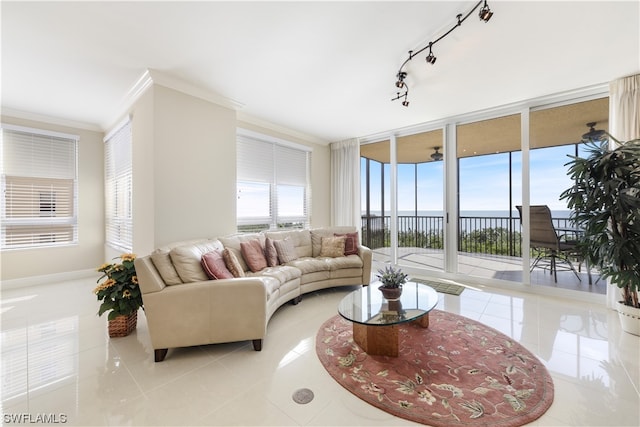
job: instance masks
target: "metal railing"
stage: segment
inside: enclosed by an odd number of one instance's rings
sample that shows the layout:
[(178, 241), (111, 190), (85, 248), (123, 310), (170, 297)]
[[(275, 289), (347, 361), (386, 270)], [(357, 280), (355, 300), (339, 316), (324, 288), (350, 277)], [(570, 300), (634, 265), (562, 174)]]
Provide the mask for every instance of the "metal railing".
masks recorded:
[[(521, 245), (521, 225), (519, 217), (496, 217), (460, 216), (458, 223), (458, 250), (462, 252), (497, 255), (522, 256)], [(407, 247), (444, 249), (444, 218), (440, 216), (403, 216), (398, 216), (398, 247)], [(385, 247), (389, 247), (391, 242), (390, 228), (390, 216), (362, 216), (362, 234), (363, 244), (373, 249)], [(568, 218), (552, 218), (555, 228), (571, 228), (571, 220)]]

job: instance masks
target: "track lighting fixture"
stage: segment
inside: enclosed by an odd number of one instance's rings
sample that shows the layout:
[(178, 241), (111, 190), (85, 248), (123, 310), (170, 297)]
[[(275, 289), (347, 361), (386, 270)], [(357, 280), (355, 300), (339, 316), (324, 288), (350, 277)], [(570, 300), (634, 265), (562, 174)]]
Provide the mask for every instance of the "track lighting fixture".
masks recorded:
[(432, 50), (433, 46), (438, 42), (443, 39), (459, 26), (475, 11), (482, 5), (479, 11), (479, 19), (485, 23), (489, 21), (493, 15), (487, 3), (487, 0), (480, 0), (475, 5), (466, 15), (460, 14), (456, 15), (456, 22), (454, 26), (441, 36), (430, 42), (425, 46), (415, 52), (412, 50), (408, 52), (409, 56), (402, 64), (397, 74), (397, 80), (395, 84), (397, 88), (404, 89), (404, 93), (398, 92), (396, 97), (391, 100), (393, 101), (403, 98), (402, 106), (406, 106), (410, 105), (407, 99), (408, 95), (408, 86), (405, 80), (408, 74), (403, 70), (408, 62), (428, 48), (429, 52), (425, 59), (427, 63), (434, 65), (437, 59)]
[(408, 88), (407, 88), (404, 93), (397, 92), (397, 96), (396, 97), (392, 99), (392, 101), (395, 100), (403, 98), (402, 105), (406, 107), (410, 106), (409, 105), (409, 101), (407, 100), (408, 92)]
[(426, 62), (432, 64), (432, 65), (435, 64), (437, 58), (433, 55), (431, 45), (433, 44), (431, 43), (430, 42), (429, 49), (429, 53), (427, 57), (426, 58)]
[(396, 87), (401, 88), (402, 88), (405, 86), (404, 79), (406, 77), (407, 73), (405, 72), (399, 72), (397, 75), (398, 80), (396, 82)]
[(487, 22), (490, 20), (493, 15), (488, 5), (486, 0), (484, 0), (484, 4), (482, 8), (480, 9), (479, 13), (479, 17), (481, 21)]

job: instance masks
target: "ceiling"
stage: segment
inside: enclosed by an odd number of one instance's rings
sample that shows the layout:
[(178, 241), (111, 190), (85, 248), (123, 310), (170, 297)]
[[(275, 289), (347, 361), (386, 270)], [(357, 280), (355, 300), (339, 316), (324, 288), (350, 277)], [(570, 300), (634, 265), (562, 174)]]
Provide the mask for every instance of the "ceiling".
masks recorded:
[(229, 100), (237, 107), (240, 120), (265, 123), (303, 135), (316, 142), (330, 142), (369, 135), (605, 83), (640, 71), (640, 1), (488, 1), (494, 15), (490, 22), (482, 23), (475, 14), (433, 48), (438, 63), (430, 66), (421, 55), (408, 63), (409, 108), (390, 100), (396, 95), (395, 76), (410, 50), (417, 50), (450, 28), (456, 21), (456, 15), (472, 9), (474, 1), (383, 2), (379, 1), (196, 2), (1, 2), (2, 114), (41, 116), (76, 122), (108, 130), (124, 111), (128, 92), (148, 69)]
[[(529, 145), (532, 149), (572, 144), (581, 141), (582, 135), (588, 132), (589, 128), (586, 124), (591, 122), (595, 123), (595, 129), (608, 131), (609, 97), (595, 99), (531, 111), (529, 118)], [(519, 114), (509, 114), (509, 115), (463, 124), (456, 126), (456, 157), (460, 158), (490, 154), (521, 151), (521, 119)], [(443, 153), (442, 147), (443, 135), (442, 129), (417, 133), (397, 138), (397, 163), (421, 163), (435, 161), (430, 157), (434, 152), (435, 147), (439, 147), (439, 152)], [(361, 156), (384, 163), (390, 163), (390, 141), (387, 140), (361, 145)]]

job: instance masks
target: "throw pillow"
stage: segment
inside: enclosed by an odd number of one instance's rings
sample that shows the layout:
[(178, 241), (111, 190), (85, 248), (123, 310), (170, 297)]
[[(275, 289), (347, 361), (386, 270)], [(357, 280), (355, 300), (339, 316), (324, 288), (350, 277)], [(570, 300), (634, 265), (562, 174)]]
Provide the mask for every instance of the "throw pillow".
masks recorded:
[(246, 263), (249, 267), (252, 272), (258, 272), (267, 267), (267, 261), (264, 254), (264, 251), (258, 239), (240, 243), (241, 249), (241, 253)]
[(340, 234), (334, 234), (334, 236), (339, 237), (344, 236), (346, 237), (344, 255), (349, 255), (358, 254), (359, 241), (359, 237), (357, 231), (352, 233)]
[(265, 240), (265, 255), (267, 262), (268, 267), (274, 267), (278, 265), (278, 255), (274, 243), (272, 239), (267, 237)]
[(214, 250), (203, 255), (201, 260), (202, 266), (205, 272), (210, 279), (229, 279), (235, 277), (229, 270), (226, 266), (221, 250)]
[(291, 239), (287, 237), (287, 238), (280, 240), (274, 240), (274, 244), (277, 252), (280, 263), (283, 264), (296, 260), (298, 257), (295, 248)]
[(240, 263), (234, 253), (229, 248), (225, 248), (223, 252), (223, 257), (226, 266), (231, 273), (235, 277), (245, 277), (245, 274)]
[(342, 236), (340, 237), (323, 237), (321, 241), (321, 248), (320, 257), (340, 257), (344, 256), (345, 248), (346, 236)]

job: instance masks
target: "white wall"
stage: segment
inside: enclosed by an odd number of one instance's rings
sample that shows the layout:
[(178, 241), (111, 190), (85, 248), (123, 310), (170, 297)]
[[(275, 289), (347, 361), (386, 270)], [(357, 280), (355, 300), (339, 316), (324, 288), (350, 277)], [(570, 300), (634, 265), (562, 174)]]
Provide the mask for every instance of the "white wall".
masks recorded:
[(0, 252), (0, 280), (4, 281), (83, 270), (95, 270), (104, 260), (104, 164), (103, 133), (94, 131), (11, 117), (2, 116), (3, 123), (79, 135), (78, 154), (78, 245), (43, 249), (26, 249), (7, 250)]
[[(133, 146), (133, 209), (134, 213), (133, 252), (140, 256), (146, 255), (158, 247), (172, 242), (194, 238), (215, 237), (236, 232), (236, 128), (240, 127), (312, 147), (312, 200), (311, 227), (330, 226), (330, 149), (328, 145), (311, 142), (286, 129), (274, 130), (268, 126), (260, 126), (246, 122), (237, 122), (235, 110), (154, 83), (133, 104), (126, 114), (131, 114)], [(80, 135), (79, 166), (79, 245), (65, 248), (7, 251), (0, 253), (2, 281), (86, 270), (94, 271), (97, 266), (118, 256), (120, 252), (107, 247), (104, 242), (104, 232), (103, 133), (5, 117), (3, 122)]]

